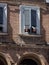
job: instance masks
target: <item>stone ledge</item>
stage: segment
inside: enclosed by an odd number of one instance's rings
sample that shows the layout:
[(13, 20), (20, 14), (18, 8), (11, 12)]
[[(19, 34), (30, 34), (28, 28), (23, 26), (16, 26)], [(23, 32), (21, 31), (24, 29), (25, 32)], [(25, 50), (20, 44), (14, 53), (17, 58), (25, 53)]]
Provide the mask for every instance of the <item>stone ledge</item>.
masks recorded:
[(0, 44), (0, 47), (5, 48), (14, 48), (12, 49), (17, 48), (40, 48), (49, 49), (49, 46), (43, 45), (29, 45), (31, 44), (25, 45), (20, 45), (14, 44), (10, 43), (12, 44)]
[(33, 37), (41, 37), (43, 35), (39, 35), (31, 34), (19, 34), (17, 35), (22, 36)]
[(8, 35), (8, 33), (0, 33), (0, 37), (2, 35)]

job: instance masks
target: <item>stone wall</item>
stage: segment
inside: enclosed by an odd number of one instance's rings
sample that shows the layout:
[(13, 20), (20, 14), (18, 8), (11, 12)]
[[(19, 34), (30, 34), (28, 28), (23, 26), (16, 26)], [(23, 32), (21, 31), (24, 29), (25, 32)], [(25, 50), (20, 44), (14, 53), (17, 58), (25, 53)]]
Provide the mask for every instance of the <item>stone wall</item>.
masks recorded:
[[(47, 3), (40, 2), (42, 3), (38, 2), (29, 1), (25, 1), (21, 0), (23, 1), (17, 3), (13, 2), (6, 2), (2, 1), (3, 3), (7, 3), (8, 8), (6, 9), (8, 9), (8, 13), (6, 14), (8, 14), (8, 18), (7, 22), (8, 26), (8, 31), (7, 35), (0, 35), (0, 37), (1, 41), (0, 39), (1, 43), (3, 42), (7, 43), (5, 42), (9, 43), (7, 42), (11, 43), (12, 42), (17, 43), (21, 43), (25, 44), (23, 43), (28, 44), (40, 44), (41, 43), (42, 44), (49, 43), (49, 29), (48, 31), (49, 27), (49, 12), (48, 14), (49, 10), (49, 9), (47, 5), (45, 4)], [(19, 11), (19, 6), (23, 4), (23, 5), (27, 5), (38, 6), (40, 7), (41, 14), (40, 12), (41, 16), (40, 14), (40, 21), (41, 19), (40, 24), (41, 22), (40, 26), (41, 24), (41, 30), (40, 28), (41, 32), (40, 36), (36, 35), (38, 36), (31, 35), (33, 36), (28, 35), (30, 36), (19, 35), (19, 13), (20, 9)], [(37, 43), (37, 41), (38, 41), (38, 42)]]
[[(49, 64), (49, 46), (47, 46), (47, 43), (49, 43), (49, 7), (43, 2), (39, 2), (41, 1), (37, 2), (33, 1), (35, 2), (32, 1), (22, 1), (24, 0), (17, 2), (19, 3), (11, 2), (6, 2), (8, 1), (4, 2), (2, 0), (3, 3), (7, 3), (8, 9), (7, 7), (8, 11), (8, 14), (7, 12), (8, 16), (8, 21), (7, 19), (8, 27), (8, 31), (7, 35), (0, 35), (0, 45), (1, 43), (0, 48), (0, 52), (2, 52), (8, 55), (9, 56), (10, 56), (11, 63), (17, 63), (19, 59), (19, 55), (20, 56), (24, 55), (22, 54), (26, 52), (31, 52), (43, 55), (46, 59)], [(23, 4), (24, 5), (26, 5), (39, 6), (41, 11), (41, 16), (40, 14), (41, 18), (41, 22), (40, 20), (41, 26), (41, 35), (40, 36), (36, 35), (34, 36), (33, 34), (32, 36), (28, 35), (29, 36), (23, 35), (19, 35), (19, 13), (20, 9), (19, 11), (19, 6)]]

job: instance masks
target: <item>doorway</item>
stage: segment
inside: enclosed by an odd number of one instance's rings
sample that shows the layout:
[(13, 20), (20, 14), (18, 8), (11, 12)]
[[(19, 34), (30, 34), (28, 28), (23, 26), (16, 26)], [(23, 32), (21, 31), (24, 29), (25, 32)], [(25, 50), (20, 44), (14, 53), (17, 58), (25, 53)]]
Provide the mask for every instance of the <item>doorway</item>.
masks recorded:
[(25, 59), (21, 61), (20, 65), (37, 65), (39, 64), (35, 61), (31, 59)]

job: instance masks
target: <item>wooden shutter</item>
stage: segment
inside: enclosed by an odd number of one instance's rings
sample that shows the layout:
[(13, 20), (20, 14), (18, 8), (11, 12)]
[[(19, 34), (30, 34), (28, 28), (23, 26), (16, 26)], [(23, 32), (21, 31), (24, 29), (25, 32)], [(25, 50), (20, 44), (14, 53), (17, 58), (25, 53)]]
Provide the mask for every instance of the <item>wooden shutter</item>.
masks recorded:
[[(36, 28), (36, 34), (40, 34), (40, 8), (38, 7), (33, 6), (29, 6), (21, 5), (20, 8), (20, 24), (19, 22), (20, 26), (20, 33), (22, 33), (26, 34), (27, 33), (28, 35), (28, 32), (26, 32), (25, 33), (24, 28), (28, 27), (31, 28), (31, 26), (35, 26)], [(32, 17), (33, 15), (33, 19)], [(33, 13), (32, 14), (32, 12), (33, 12)], [(35, 13), (35, 14), (34, 15), (34, 13)], [(35, 21), (35, 22), (34, 23), (34, 21)], [(27, 26), (26, 27), (26, 25), (27, 25)]]
[[(31, 25), (31, 16), (30, 18), (31, 14), (30, 10), (26, 8), (24, 11), (24, 29), (30, 29)], [(24, 30), (25, 35), (27, 33), (28, 35), (28, 32), (25, 32)]]
[(3, 11), (3, 32), (7, 32), (7, 4), (4, 4)]
[(38, 7), (37, 11), (36, 20), (37, 20), (36, 25), (37, 30), (37, 34), (40, 34), (40, 9)]
[(21, 6), (20, 9), (20, 17), (21, 15), (20, 20), (21, 20), (19, 24), (20, 24), (21, 28), (19, 29), (21, 29), (20, 33), (26, 34), (27, 33), (28, 35), (28, 32), (25, 32), (24, 30), (26, 27), (29, 28), (31, 27), (31, 10), (29, 10), (29, 8)]

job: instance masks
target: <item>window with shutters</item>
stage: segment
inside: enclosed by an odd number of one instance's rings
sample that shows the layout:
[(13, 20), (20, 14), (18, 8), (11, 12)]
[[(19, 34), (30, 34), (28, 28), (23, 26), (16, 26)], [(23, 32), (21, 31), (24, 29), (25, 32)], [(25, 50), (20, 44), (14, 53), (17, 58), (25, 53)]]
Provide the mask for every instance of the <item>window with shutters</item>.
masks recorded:
[(7, 32), (7, 4), (3, 3), (0, 3), (0, 33), (4, 33)]
[(20, 14), (19, 12), (20, 16), (19, 14), (20, 20), (19, 18), (20, 22), (19, 20), (20, 24), (19, 22), (20, 26), (19, 24), (20, 27), (19, 28), (20, 34), (40, 34), (40, 8), (36, 6), (29, 6), (21, 5), (20, 8)]

